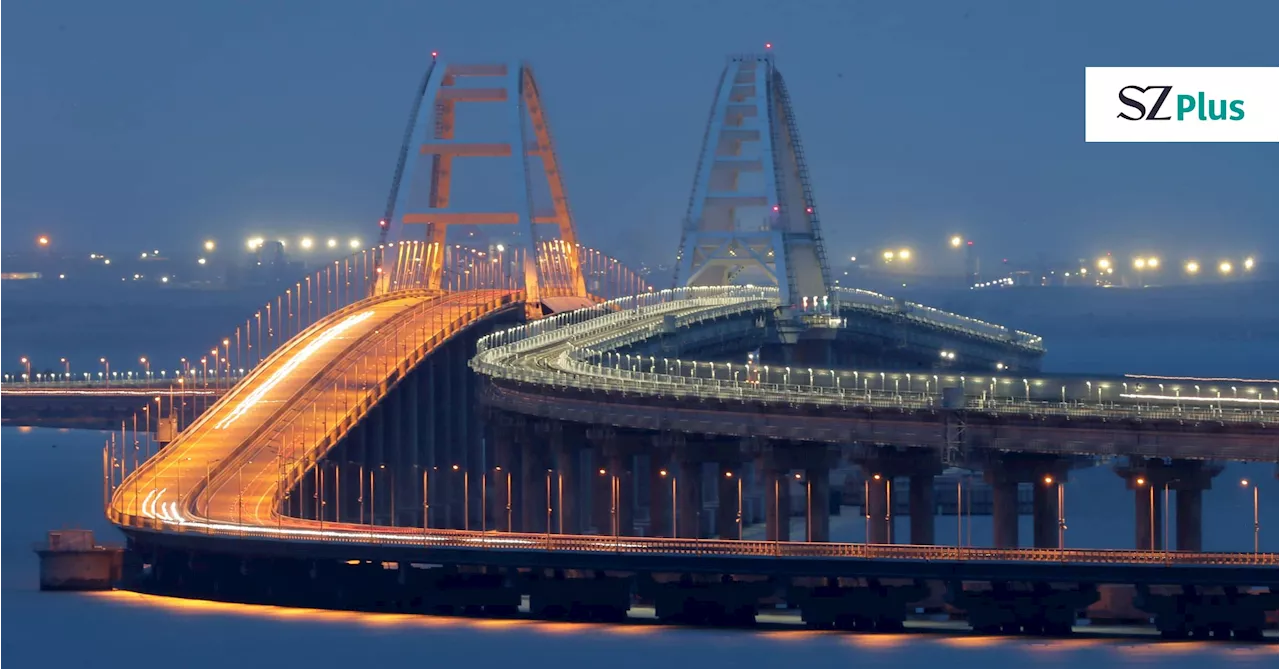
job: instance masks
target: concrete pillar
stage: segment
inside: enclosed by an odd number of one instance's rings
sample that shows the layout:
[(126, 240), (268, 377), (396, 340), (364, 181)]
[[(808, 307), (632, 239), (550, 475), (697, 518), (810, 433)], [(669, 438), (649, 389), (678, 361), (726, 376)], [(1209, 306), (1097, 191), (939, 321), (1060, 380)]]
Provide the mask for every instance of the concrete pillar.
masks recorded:
[(676, 481), (677, 494), (676, 535), (682, 538), (698, 538), (701, 534), (701, 522), (703, 475), (701, 462), (683, 458), (678, 461), (677, 483)]
[(649, 454), (649, 521), (648, 536), (667, 537), (672, 536), (672, 513), (675, 506), (672, 498), (674, 473), (662, 452), (654, 451)]
[(1203, 491), (1200, 487), (1178, 489), (1175, 494), (1176, 524), (1176, 549), (1180, 551), (1202, 551), (1202, 497)]
[(566, 534), (577, 534), (582, 532), (581, 521), (581, 497), (580, 492), (582, 476), (582, 470), (580, 465), (582, 450), (578, 443), (570, 443), (562, 433), (557, 440), (553, 442), (553, 458), (552, 467), (556, 475), (555, 488), (556, 498), (555, 502), (556, 510), (555, 526), (556, 532)]
[(793, 479), (789, 472), (765, 468), (764, 485), (766, 540), (771, 541), (790, 541), (791, 499), (791, 487)]
[(828, 468), (824, 467), (807, 469), (805, 475), (808, 485), (808, 491), (810, 496), (807, 520), (807, 534), (810, 541), (819, 542), (830, 542), (830, 472)]
[(525, 432), (527, 439), (521, 445), (521, 484), (520, 488), (521, 526), (520, 532), (546, 533), (548, 529), (548, 467), (540, 452), (542, 435), (536, 435), (538, 425), (534, 428)]
[(1018, 485), (1016, 481), (1004, 480), (996, 480), (991, 483), (992, 497), (993, 543), (996, 548), (1017, 548), (1019, 543), (1018, 534), (1018, 501), (1017, 497)]
[(739, 504), (742, 481), (742, 472), (738, 467), (722, 463), (720, 467), (720, 475), (718, 479), (718, 503), (716, 521), (716, 532), (718, 537), (722, 539), (739, 539)]
[(931, 545), (935, 543), (935, 514), (934, 491), (934, 476), (930, 473), (918, 473), (910, 476), (909, 484), (910, 539), (912, 544), (921, 545)]
[(866, 474), (864, 483), (866, 527), (868, 543), (877, 544), (888, 544), (893, 543), (893, 533), (892, 510), (888, 498), (891, 491), (891, 480), (885, 475)]
[(1033, 546), (1037, 548), (1057, 548), (1059, 531), (1058, 481), (1048, 483), (1041, 481), (1032, 482), (1033, 490)]
[(613, 503), (616, 513), (617, 531), (620, 536), (634, 536), (634, 467), (633, 463), (634, 457), (624, 452), (611, 452), (608, 459), (608, 466), (610, 485), (617, 487), (612, 491), (614, 498)]

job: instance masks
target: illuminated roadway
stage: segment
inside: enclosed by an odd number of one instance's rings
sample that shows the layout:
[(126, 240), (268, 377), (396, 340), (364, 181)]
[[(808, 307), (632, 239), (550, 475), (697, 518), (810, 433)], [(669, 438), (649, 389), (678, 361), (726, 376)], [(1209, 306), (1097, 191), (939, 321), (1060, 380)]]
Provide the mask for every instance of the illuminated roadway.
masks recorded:
[(361, 301), (322, 319), (277, 350), (171, 443), (119, 485), (108, 511), (120, 525), (180, 531), (261, 528), (280, 530), (287, 520), (278, 514), (279, 495), (376, 402), (389, 385), (432, 348), (474, 318), (516, 303), (520, 294), (508, 291), (473, 291), (444, 295), (415, 291)]

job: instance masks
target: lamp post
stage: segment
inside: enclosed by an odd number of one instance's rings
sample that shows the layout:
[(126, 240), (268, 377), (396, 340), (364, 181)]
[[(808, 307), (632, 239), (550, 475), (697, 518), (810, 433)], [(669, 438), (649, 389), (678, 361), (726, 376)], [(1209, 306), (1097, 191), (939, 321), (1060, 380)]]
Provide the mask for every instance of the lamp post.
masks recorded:
[[(677, 491), (676, 476), (670, 474), (671, 484), (671, 534), (672, 538), (678, 538), (677, 523)], [(664, 478), (669, 476), (668, 470), (662, 469), (658, 474)]]
[(109, 361), (105, 357), (101, 357), (100, 362), (104, 367), (105, 372), (104, 375), (104, 379), (107, 386), (111, 385), (110, 384), (110, 380), (111, 376), (110, 372)]
[(144, 378), (149, 381), (150, 377), (150, 364), (148, 359), (144, 356), (139, 359), (139, 361), (144, 367)]
[[(1259, 532), (1260, 528), (1259, 519), (1259, 496), (1257, 483), (1252, 485), (1253, 516), (1254, 552), (1255, 554), (1259, 552)], [(1239, 484), (1243, 487), (1250, 487), (1250, 481), (1246, 479), (1242, 479)]]
[(1149, 491), (1149, 543), (1148, 550), (1155, 551), (1156, 541), (1155, 543), (1156, 526), (1155, 519), (1154, 486), (1150, 484), (1144, 477), (1139, 477), (1135, 479), (1136, 486), (1146, 486)]
[(27, 356), (20, 357), (20, 361), (25, 367), (25, 380), (29, 385), (32, 381), (31, 370), (31, 365), (30, 360)]
[(59, 361), (64, 364), (64, 377), (66, 380), (68, 385), (70, 384), (71, 376), (68, 358), (62, 357)]
[(1065, 534), (1066, 526), (1065, 521), (1064, 498), (1064, 491), (1063, 482), (1059, 481), (1055, 481), (1054, 477), (1050, 475), (1046, 475), (1043, 479), (1045, 485), (1052, 485), (1056, 484), (1058, 515), (1057, 523), (1058, 527), (1058, 547), (1061, 551), (1065, 546)]
[[(737, 477), (737, 502), (735, 523), (737, 527), (737, 538), (740, 542), (743, 537), (743, 508), (742, 487), (743, 483), (741, 477)], [(725, 471), (725, 477), (729, 479), (735, 479), (734, 472), (730, 471)]]

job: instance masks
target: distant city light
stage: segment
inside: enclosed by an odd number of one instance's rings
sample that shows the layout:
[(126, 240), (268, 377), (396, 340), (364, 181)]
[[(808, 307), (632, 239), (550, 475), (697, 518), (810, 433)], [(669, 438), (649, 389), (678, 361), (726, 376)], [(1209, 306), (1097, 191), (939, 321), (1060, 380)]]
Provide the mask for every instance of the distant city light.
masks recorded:
[(301, 248), (306, 249), (311, 249), (314, 243), (311, 237), (303, 237), (300, 241)]
[(1111, 267), (1111, 263), (1109, 259), (1105, 258), (1100, 258), (1097, 262), (1098, 269), (1103, 270), (1109, 269)]
[(888, 262), (892, 261), (894, 257), (893, 251), (885, 250), (882, 255), (885, 261)]
[(905, 261), (911, 259), (911, 251), (905, 248), (898, 251), (898, 258)]
[(1134, 268), (1139, 270), (1146, 269), (1147, 263), (1145, 258), (1135, 258), (1133, 262)]
[(211, 252), (215, 250), (216, 246), (215, 241), (211, 240), (206, 240), (203, 245), (203, 247), (207, 252)]
[(249, 239), (246, 243), (249, 250), (256, 250), (263, 246), (265, 240), (261, 237), (254, 237)]
[(145, 259), (148, 257), (148, 253), (146, 252), (142, 252), (141, 255), (141, 259)]
[(506, 250), (504, 245), (503, 244), (499, 244), (495, 246), (497, 253), (502, 253)]
[(1231, 273), (1233, 269), (1232, 263), (1225, 261), (1220, 263), (1218, 268), (1220, 272), (1225, 275)]
[(850, 262), (857, 262), (857, 257), (855, 256), (851, 256), (850, 258)]
[(59, 279), (65, 279), (66, 277), (66, 275), (64, 274), (59, 274)]
[(336, 248), (338, 244), (338, 240), (335, 238), (329, 238), (326, 243), (328, 248)]
[(207, 261), (205, 258), (201, 257), (202, 258), (198, 258), (197, 262), (201, 265), (205, 265)]
[(1160, 263), (1159, 259), (1153, 256), (1146, 259), (1146, 264), (1149, 269), (1157, 269)]
[(42, 235), (37, 238), (37, 242), (39, 246), (48, 246), (50, 242), (49, 236)]
[(106, 265), (110, 265), (111, 262), (109, 258), (104, 258), (104, 264)]
[(963, 242), (962, 238), (959, 236), (954, 236), (950, 238), (950, 243), (953, 248), (957, 248), (961, 246)]
[(164, 283), (168, 283), (169, 279), (169, 277), (167, 276), (162, 276), (161, 278), (161, 282)]
[(1195, 274), (1199, 272), (1200, 266), (1198, 262), (1194, 261), (1190, 261), (1185, 264), (1185, 269), (1188, 274)]
[(358, 249), (360, 246), (360, 242), (357, 238), (352, 238), (349, 242), (349, 247), (352, 249)]
[(1253, 269), (1255, 263), (1252, 257), (1245, 258), (1244, 265), (1244, 270), (1249, 271)]

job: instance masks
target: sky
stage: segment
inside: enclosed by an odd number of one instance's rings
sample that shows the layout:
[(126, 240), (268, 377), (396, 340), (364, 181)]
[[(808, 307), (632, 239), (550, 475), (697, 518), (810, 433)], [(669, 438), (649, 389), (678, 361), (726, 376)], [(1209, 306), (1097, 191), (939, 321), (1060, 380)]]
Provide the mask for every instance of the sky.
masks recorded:
[(1262, 0), (1209, 3), (1197, 0), (1059, 1), (654, 0), (649, 2), (470, 0), (451, 2), (222, 1), (210, 2), (6, 1), (3, 34), (3, 185), (0, 197), (0, 241), (7, 250), (27, 246), (41, 233), (68, 249), (176, 247), (194, 252), (206, 237), (236, 239), (275, 228), (374, 237), (412, 96), (432, 49), (451, 62), (527, 61), (534, 65), (581, 239), (625, 259), (665, 261), (674, 255), (712, 96), (727, 55), (757, 51), (770, 41), (795, 105), (830, 254), (899, 243), (942, 250), (951, 234), (962, 234), (996, 253), (1021, 257), (1149, 249), (1167, 253), (1273, 253), (1278, 245), (1276, 144), (1086, 144), (1083, 140), (1083, 78), (1085, 66), (1277, 66), (1277, 4)]

